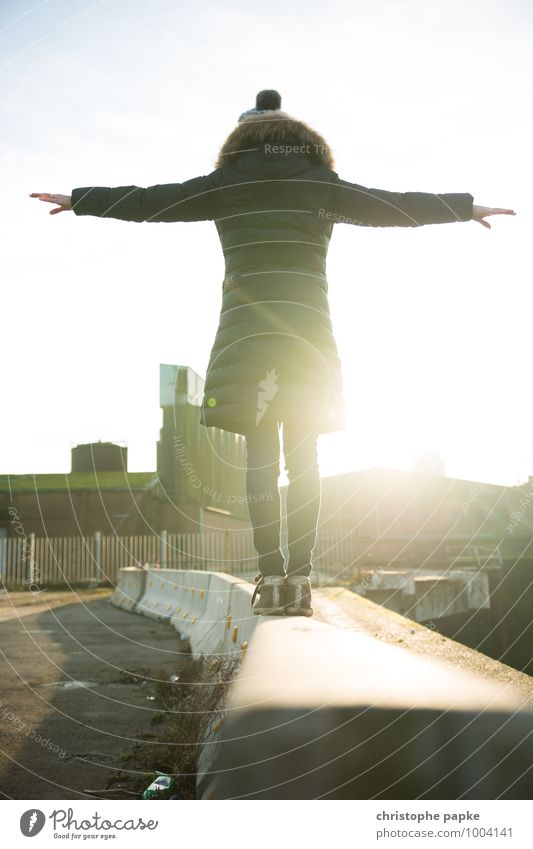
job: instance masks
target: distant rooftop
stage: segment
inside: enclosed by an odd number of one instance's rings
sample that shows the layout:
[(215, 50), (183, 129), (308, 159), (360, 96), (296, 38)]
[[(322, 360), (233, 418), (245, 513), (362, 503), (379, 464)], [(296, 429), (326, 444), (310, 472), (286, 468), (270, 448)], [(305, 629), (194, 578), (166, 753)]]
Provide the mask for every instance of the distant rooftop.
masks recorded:
[(487, 489), (491, 488), (496, 489), (509, 489), (510, 485), (482, 482), (464, 478), (455, 478), (442, 474), (436, 474), (425, 471), (410, 469), (402, 469), (376, 465), (370, 467), (327, 475), (322, 477), (323, 483), (332, 482), (340, 482), (344, 481), (349, 482), (351, 477), (374, 475), (383, 478), (390, 477), (403, 478), (416, 478), (434, 482), (441, 482), (463, 484), (475, 484)]
[(14, 491), (18, 492), (29, 491), (36, 492), (70, 490), (135, 490), (147, 488), (151, 484), (155, 483), (157, 476), (156, 472), (139, 472), (105, 471), (96, 473), (92, 472), (58, 473), (52, 474), (0, 475), (0, 491), (5, 492)]

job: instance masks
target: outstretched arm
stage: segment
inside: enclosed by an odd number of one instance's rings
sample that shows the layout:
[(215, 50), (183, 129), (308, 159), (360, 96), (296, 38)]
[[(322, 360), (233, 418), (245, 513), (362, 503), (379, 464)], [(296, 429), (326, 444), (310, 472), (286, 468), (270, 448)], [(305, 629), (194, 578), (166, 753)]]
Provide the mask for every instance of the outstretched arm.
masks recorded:
[(31, 193), (30, 196), (51, 203), (60, 204), (54, 209), (50, 210), (50, 215), (71, 209), (78, 215), (89, 215), (131, 221), (167, 222), (213, 220), (212, 203), (214, 185), (209, 177), (203, 176), (181, 183), (156, 185), (145, 188), (134, 186), (122, 186), (114, 188), (92, 186), (75, 188), (70, 196), (45, 193)]
[(473, 196), (468, 193), (449, 193), (439, 194), (416, 192), (393, 192), (370, 188), (340, 180), (332, 186), (330, 197), (331, 210), (329, 216), (334, 222), (358, 224), (366, 226), (396, 226), (411, 227), (429, 224), (474, 220), (478, 221), (484, 226), (490, 228), (490, 224), (483, 219), (489, 215), (498, 214), (516, 214), (509, 209), (481, 207), (473, 204)]

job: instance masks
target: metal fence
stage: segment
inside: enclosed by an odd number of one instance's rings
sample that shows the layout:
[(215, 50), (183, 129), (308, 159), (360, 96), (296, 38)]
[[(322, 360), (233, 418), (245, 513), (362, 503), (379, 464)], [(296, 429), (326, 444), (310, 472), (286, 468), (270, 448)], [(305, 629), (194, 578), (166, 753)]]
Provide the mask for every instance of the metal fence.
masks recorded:
[[(5, 587), (43, 587), (74, 584), (89, 584), (116, 583), (120, 568), (128, 566), (158, 565), (162, 568), (194, 569), (222, 571), (237, 575), (249, 575), (257, 571), (257, 560), (250, 530), (233, 530), (205, 534), (197, 533), (171, 534), (164, 531), (158, 534), (131, 536), (104, 536), (99, 533), (90, 536), (68, 537), (37, 537), (33, 534), (0, 540), (0, 574)], [(319, 532), (314, 558), (315, 568), (328, 574), (343, 572), (355, 562), (357, 552), (351, 532)], [(282, 547), (286, 549), (286, 538)]]
[[(69, 537), (40, 537), (30, 534), (0, 540), (0, 576), (4, 585), (9, 588), (63, 586), (71, 584), (116, 584), (120, 568), (127, 566), (157, 565), (166, 568), (211, 570), (249, 577), (257, 572), (257, 557), (253, 547), (251, 530), (227, 530), (222, 532), (170, 534), (165, 531), (148, 535), (126, 536), (93, 534), (89, 536)], [(386, 555), (371, 562), (368, 553), (372, 546), (371, 540), (364, 541), (351, 530), (327, 531), (319, 530), (313, 560), (315, 574), (320, 574), (329, 580), (359, 579), (370, 567), (401, 569), (403, 565), (392, 557), (389, 566)], [(465, 567), (476, 569), (502, 567), (502, 562), (498, 544), (483, 549), (464, 538), (460, 545), (448, 547), (446, 561), (440, 565), (449, 568)], [(286, 533), (282, 539), (282, 547), (287, 555)]]

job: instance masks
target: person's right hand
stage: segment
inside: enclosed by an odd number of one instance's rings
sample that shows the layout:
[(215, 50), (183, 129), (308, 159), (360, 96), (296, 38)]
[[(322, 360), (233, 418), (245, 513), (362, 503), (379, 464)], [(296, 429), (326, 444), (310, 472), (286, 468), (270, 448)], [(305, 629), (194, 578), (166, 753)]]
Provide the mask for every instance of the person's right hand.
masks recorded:
[(512, 215), (516, 214), (514, 210), (505, 208), (491, 208), (477, 205), (473, 205), (473, 220), (477, 221), (486, 228), (490, 229), (491, 225), (489, 222), (484, 220), (487, 216), (499, 214)]
[(71, 196), (59, 194), (41, 193), (31, 193), (29, 197), (36, 197), (43, 201), (51, 203), (59, 204), (59, 207), (51, 210), (49, 214), (53, 215), (63, 211), (71, 210)]

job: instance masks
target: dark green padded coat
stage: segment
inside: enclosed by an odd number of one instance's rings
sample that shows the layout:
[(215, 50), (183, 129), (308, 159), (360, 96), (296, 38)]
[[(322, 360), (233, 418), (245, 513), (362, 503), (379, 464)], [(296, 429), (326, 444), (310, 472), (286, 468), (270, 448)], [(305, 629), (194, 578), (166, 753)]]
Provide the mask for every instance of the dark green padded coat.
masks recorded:
[(372, 189), (340, 179), (318, 144), (310, 143), (309, 127), (293, 119), (269, 123), (276, 130), (268, 142), (268, 121), (244, 121), (232, 135), (233, 149), (212, 173), (182, 183), (157, 185), (142, 189), (136, 186), (75, 188), (72, 193), (72, 208), (77, 215), (92, 215), (142, 222), (215, 221), (226, 262), (219, 324), (208, 364), (203, 402), (199, 412), (201, 424), (243, 434), (268, 421), (293, 419), (305, 430), (321, 433), (343, 429), (345, 420), (342, 374), (329, 312), (326, 256), (333, 227), (337, 222), (366, 226), (414, 226), (472, 219), (472, 194), (398, 193)]

